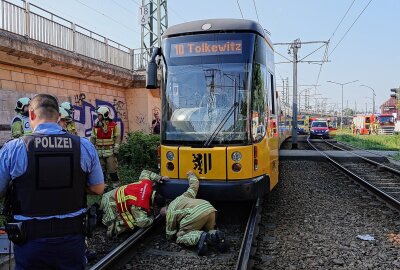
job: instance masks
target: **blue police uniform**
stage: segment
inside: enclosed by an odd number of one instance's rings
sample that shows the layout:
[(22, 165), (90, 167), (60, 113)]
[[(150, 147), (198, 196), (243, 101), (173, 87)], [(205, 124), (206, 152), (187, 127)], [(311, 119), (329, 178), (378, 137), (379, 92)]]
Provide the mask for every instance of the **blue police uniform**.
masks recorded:
[[(16, 265), (16, 269), (83, 269), (85, 262), (85, 246), (83, 234), (70, 234), (53, 237), (42, 237), (30, 240), (23, 244), (14, 246)], [(16, 182), (24, 177), (29, 171), (28, 161), (29, 159), (26, 143), (22, 138), (18, 138), (6, 143), (0, 151), (0, 194), (4, 195), (11, 180)], [(93, 145), (86, 138), (80, 138), (80, 165), (82, 173), (86, 176), (86, 185), (90, 186), (104, 183), (103, 174), (97, 153)], [(13, 217), (16, 222), (20, 221), (37, 223), (37, 220), (47, 220), (51, 219), (57, 221), (68, 218), (75, 218), (80, 216), (85, 212), (85, 208), (81, 208), (76, 211), (61, 214), (57, 214), (46, 216), (29, 216), (16, 213)], [(65, 133), (57, 123), (45, 123), (37, 126), (34, 133), (43, 137), (57, 135), (64, 135)], [(69, 143), (68, 138), (64, 143)], [(49, 138), (47, 142), (51, 142)]]

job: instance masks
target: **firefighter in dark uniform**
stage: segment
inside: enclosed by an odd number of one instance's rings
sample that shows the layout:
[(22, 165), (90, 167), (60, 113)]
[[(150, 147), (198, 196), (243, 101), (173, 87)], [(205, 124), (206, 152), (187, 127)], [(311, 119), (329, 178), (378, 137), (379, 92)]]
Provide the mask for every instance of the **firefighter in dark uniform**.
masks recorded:
[(86, 194), (102, 194), (104, 190), (104, 181), (100, 163), (93, 145), (86, 139), (66, 133), (57, 123), (59, 116), (59, 108), (57, 100), (53, 96), (45, 94), (39, 94), (32, 99), (29, 108), (29, 118), (33, 133), (6, 143), (0, 151), (0, 194), (4, 195), (6, 191), (10, 213), (6, 230), (10, 239), (14, 242), (14, 248), (16, 269), (84, 269), (86, 263), (84, 234), (85, 230)]

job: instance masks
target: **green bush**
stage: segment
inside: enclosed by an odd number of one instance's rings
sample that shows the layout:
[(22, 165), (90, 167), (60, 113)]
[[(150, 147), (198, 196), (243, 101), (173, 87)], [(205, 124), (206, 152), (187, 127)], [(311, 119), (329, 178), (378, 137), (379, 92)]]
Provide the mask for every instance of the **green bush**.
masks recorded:
[(118, 169), (119, 177), (122, 182), (129, 182), (136, 181), (141, 171), (145, 169), (155, 172), (159, 172), (157, 161), (157, 155), (158, 147), (160, 140), (160, 135), (151, 135), (145, 134), (140, 131), (129, 133), (125, 142), (121, 144), (118, 156), (119, 166), (119, 171)]

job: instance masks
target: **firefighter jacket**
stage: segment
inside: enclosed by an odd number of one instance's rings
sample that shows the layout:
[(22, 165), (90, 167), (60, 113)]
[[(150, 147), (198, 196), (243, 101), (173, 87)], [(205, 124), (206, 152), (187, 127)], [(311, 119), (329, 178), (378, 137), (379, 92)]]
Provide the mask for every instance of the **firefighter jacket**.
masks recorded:
[(160, 182), (161, 176), (155, 173), (143, 169), (138, 182), (132, 183), (115, 189), (104, 194), (102, 198), (100, 207), (104, 212), (102, 220), (102, 223), (108, 227), (107, 235), (110, 237), (122, 233), (128, 229), (132, 229), (136, 227), (146, 227), (151, 225), (153, 221), (153, 217), (149, 215), (150, 213), (150, 203), (152, 191), (152, 182)]
[(75, 135), (79, 135), (77, 134), (76, 123), (72, 121), (73, 122), (68, 122), (66, 126), (66, 131), (71, 134)]
[(189, 177), (189, 187), (187, 191), (172, 201), (169, 205), (167, 209), (166, 220), (166, 235), (167, 239), (172, 239), (176, 234), (181, 226), (183, 227), (187, 224), (192, 222), (195, 220), (201, 219), (211, 213), (217, 211), (208, 201), (201, 199), (196, 199), (197, 194), (199, 186), (199, 181), (195, 175), (191, 174)]
[(11, 201), (13, 215), (21, 215), (31, 217), (62, 215), (75, 212), (86, 207), (86, 174), (82, 169), (80, 165), (81, 154), (80, 137), (68, 134), (45, 135), (34, 133), (30, 135), (26, 135), (21, 138), (26, 146), (28, 163), (26, 172), (12, 181), (13, 187)]
[(17, 138), (23, 135), (31, 134), (32, 132), (30, 125), (29, 118), (28, 116), (20, 115), (22, 114), (18, 114), (12, 119), (11, 123), (12, 135), (13, 138)]
[(91, 137), (91, 141), (95, 146), (100, 158), (103, 157), (111, 157), (114, 153), (118, 153), (119, 148), (121, 139), (120, 136), (120, 131), (117, 123), (111, 120), (104, 120), (96, 123), (96, 124), (93, 128)]

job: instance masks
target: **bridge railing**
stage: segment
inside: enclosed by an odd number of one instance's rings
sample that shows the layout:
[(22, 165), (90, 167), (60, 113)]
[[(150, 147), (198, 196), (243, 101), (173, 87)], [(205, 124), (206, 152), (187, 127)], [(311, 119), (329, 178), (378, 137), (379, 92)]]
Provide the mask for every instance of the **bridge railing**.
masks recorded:
[(40, 7), (23, 0), (20, 1), (24, 4), (20, 6), (4, 0), (0, 0), (0, 7), (1, 29), (23, 36), (66, 50), (129, 70), (138, 70), (145, 69), (150, 53), (149, 49), (132, 49), (61, 17)]

